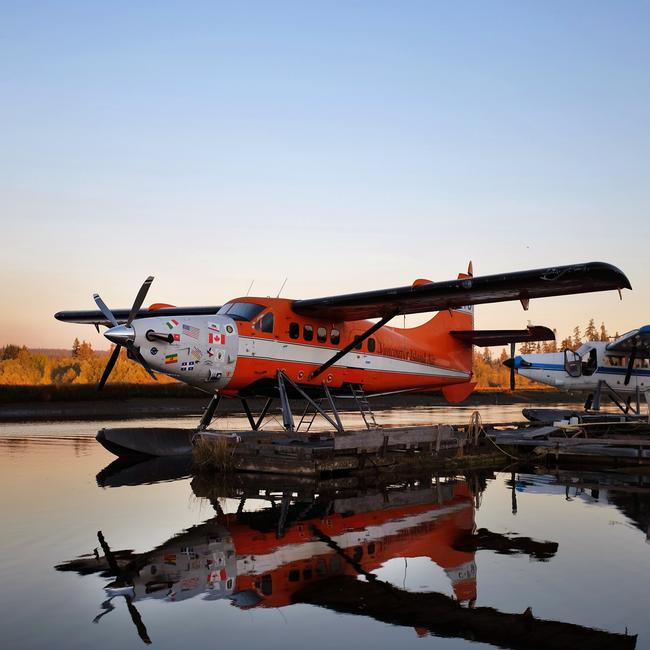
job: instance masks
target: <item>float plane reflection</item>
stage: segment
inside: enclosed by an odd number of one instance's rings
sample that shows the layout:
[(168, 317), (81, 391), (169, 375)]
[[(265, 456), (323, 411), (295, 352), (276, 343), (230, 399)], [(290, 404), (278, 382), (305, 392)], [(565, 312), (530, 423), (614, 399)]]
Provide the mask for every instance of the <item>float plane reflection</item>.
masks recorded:
[[(309, 499), (301, 496), (302, 485), (260, 491), (258, 476), (247, 489), (240, 476), (237, 488), (216, 487), (214, 478), (194, 477), (192, 487), (197, 496), (209, 499), (217, 511), (216, 516), (181, 533), (148, 552), (112, 551), (99, 533), (103, 555), (86, 556), (58, 565), (56, 569), (83, 574), (97, 573), (114, 580), (105, 587), (109, 597), (123, 596), (143, 642), (150, 640), (133, 602), (153, 599), (170, 603), (197, 598), (204, 600), (229, 600), (240, 609), (282, 607), (301, 602), (415, 628), (419, 633), (470, 639), (510, 648), (541, 648), (580, 647), (635, 648), (637, 637), (600, 631), (572, 624), (536, 619), (528, 609), (522, 614), (502, 613), (492, 608), (475, 606), (477, 587), (476, 550), (489, 549), (504, 553), (523, 553), (542, 561), (553, 558), (559, 545), (475, 529), (475, 502), (482, 479), (472, 476), (471, 481), (427, 479), (367, 490), (341, 488), (323, 491)], [(387, 562), (396, 558), (428, 558), (445, 571), (453, 595), (409, 592), (381, 579)], [(236, 512), (225, 514), (219, 504), (224, 496), (236, 496), (241, 500)], [(246, 499), (268, 500), (270, 506), (255, 510), (246, 509)]]

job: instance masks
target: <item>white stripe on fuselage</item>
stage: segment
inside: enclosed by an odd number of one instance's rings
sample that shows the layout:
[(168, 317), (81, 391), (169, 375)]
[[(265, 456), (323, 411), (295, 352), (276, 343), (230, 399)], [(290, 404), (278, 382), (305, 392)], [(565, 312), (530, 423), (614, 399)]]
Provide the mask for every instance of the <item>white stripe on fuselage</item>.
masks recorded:
[[(436, 520), (442, 517), (472, 507), (468, 501), (459, 503), (385, 522), (381, 524), (368, 526), (364, 529), (346, 531), (331, 538), (340, 548), (347, 549), (374, 541), (385, 539), (397, 534), (406, 529), (416, 527)], [(331, 553), (331, 548), (324, 541), (312, 540), (301, 543), (294, 543), (279, 546), (268, 554), (242, 555), (237, 557), (237, 575), (259, 575), (270, 572), (279, 567), (293, 562), (310, 559), (315, 556)]]
[[(319, 366), (335, 355), (338, 350), (321, 346), (292, 343), (263, 338), (240, 336), (238, 357), (255, 358), (310, 364)], [(468, 372), (375, 354), (360, 353), (353, 350), (334, 364), (334, 366), (393, 373), (434, 376), (467, 379), (471, 376)]]

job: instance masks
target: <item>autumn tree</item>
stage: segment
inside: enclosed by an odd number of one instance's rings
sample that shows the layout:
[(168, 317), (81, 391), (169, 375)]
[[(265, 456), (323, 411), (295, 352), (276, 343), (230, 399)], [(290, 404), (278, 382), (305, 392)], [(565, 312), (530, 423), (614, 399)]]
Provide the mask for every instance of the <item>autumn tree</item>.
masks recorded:
[(585, 339), (588, 341), (599, 341), (599, 334), (595, 325), (593, 317), (589, 321), (585, 331)]
[(0, 353), (0, 360), (8, 360), (17, 358), (21, 350), (20, 346), (12, 344), (8, 344), (3, 347)]
[[(94, 352), (90, 343), (89, 343), (84, 340), (78, 347), (78, 350), (76, 355), (79, 359), (84, 360), (88, 360), (94, 358)], [(79, 341), (76, 339), (77, 343)]]
[(599, 336), (600, 341), (608, 341), (609, 339), (606, 327), (605, 326), (604, 322), (601, 322), (600, 331), (600, 338)]
[(577, 348), (582, 344), (581, 337), (581, 333), (579, 325), (576, 325), (573, 330), (573, 332), (572, 345), (576, 348)]

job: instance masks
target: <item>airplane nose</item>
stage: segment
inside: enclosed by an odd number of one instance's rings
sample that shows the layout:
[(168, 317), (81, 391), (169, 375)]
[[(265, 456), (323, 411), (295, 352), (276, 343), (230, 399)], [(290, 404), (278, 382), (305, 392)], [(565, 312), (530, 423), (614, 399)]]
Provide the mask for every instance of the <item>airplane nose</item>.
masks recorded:
[(124, 345), (129, 342), (133, 342), (135, 338), (135, 332), (133, 328), (125, 325), (119, 325), (105, 331), (104, 336), (110, 341), (118, 345)]
[(518, 355), (517, 357), (506, 359), (503, 363), (504, 366), (511, 369), (513, 368), (518, 369), (521, 365), (522, 357)]
[(503, 365), (509, 368), (514, 368), (518, 370), (524, 368), (524, 369), (532, 367), (533, 364), (525, 359), (522, 355), (518, 355), (513, 358), (509, 358), (503, 362)]

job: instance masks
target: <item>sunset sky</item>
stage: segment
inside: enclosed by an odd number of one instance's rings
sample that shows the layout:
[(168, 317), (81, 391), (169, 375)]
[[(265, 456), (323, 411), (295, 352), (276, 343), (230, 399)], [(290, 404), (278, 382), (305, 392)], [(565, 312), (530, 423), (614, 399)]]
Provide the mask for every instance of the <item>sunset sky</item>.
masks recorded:
[(525, 313), (517, 303), (477, 308), (477, 327), (523, 327), (529, 321), (557, 328), (561, 336), (592, 318), (622, 332), (650, 321), (648, 255), (650, 244), (650, 10), (649, 2), (488, 2), (437, 3), (423, 2), (232, 3), (5, 2), (0, 23), (0, 242), (0, 345), (12, 342), (33, 347), (70, 347), (75, 335), (105, 349), (109, 343), (91, 328), (57, 323), (52, 314), (60, 309), (93, 309), (92, 292), (99, 292), (110, 307), (128, 307), (147, 274), (156, 277), (147, 302), (162, 301), (180, 305), (219, 304), (244, 293), (253, 279), (252, 295), (275, 295), (287, 277), (282, 296), (301, 298), (409, 284), (415, 279), (451, 280), (472, 258), (476, 275), (594, 260), (611, 262), (626, 272), (634, 288), (621, 303), (616, 293), (539, 300)]

